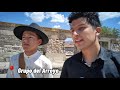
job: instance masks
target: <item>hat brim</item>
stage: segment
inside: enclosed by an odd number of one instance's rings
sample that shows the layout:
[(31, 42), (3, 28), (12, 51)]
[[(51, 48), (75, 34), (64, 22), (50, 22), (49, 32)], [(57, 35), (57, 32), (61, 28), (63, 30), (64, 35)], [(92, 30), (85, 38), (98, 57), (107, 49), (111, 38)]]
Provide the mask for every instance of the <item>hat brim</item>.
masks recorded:
[(41, 46), (42, 45), (47, 44), (49, 40), (47, 36), (45, 35), (47, 34), (45, 34), (41, 31), (37, 29), (27, 26), (19, 26), (15, 28), (13, 32), (16, 37), (21, 40), (22, 40), (22, 36), (24, 31), (31, 31), (37, 33), (37, 34), (42, 40)]

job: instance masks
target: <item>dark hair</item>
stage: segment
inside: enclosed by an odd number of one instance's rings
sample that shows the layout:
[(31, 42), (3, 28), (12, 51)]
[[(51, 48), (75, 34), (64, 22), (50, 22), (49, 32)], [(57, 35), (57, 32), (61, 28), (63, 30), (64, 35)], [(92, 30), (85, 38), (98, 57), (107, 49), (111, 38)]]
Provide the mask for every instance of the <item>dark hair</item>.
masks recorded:
[(101, 25), (99, 18), (99, 16), (97, 12), (73, 12), (69, 15), (68, 19), (70, 24), (73, 20), (80, 18), (86, 18), (86, 21), (94, 27), (100, 27)]

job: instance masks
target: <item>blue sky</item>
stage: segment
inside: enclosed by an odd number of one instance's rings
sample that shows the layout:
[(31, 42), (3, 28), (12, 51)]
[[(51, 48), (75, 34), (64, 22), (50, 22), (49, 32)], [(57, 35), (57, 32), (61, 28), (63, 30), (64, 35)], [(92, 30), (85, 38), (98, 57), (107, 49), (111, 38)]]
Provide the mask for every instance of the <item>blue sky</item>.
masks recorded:
[[(28, 25), (32, 22), (36, 22), (38, 24), (43, 27), (58, 28), (68, 30), (70, 29), (67, 18), (70, 13), (71, 12), (0, 12), (0, 21), (5, 22), (15, 23), (20, 24), (24, 24)], [(100, 19), (102, 24), (102, 26), (106, 26), (111, 28), (115, 28), (120, 30), (120, 12), (99, 12)]]

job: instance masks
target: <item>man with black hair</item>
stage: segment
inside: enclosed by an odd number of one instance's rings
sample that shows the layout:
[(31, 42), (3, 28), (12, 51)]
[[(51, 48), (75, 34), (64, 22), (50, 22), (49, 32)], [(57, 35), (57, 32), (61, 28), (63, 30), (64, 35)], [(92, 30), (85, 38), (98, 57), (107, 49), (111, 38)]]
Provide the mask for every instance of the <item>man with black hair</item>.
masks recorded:
[(69, 16), (68, 18), (71, 30), (73, 41), (78, 50), (80, 50), (80, 52), (74, 55), (66, 60), (63, 65), (62, 71), (60, 77), (61, 78), (120, 78), (120, 52), (114, 52), (110, 50), (106, 49), (101, 46), (100, 47), (99, 41), (99, 37), (101, 30), (102, 30), (101, 25), (99, 18), (99, 14), (96, 12), (72, 12)]

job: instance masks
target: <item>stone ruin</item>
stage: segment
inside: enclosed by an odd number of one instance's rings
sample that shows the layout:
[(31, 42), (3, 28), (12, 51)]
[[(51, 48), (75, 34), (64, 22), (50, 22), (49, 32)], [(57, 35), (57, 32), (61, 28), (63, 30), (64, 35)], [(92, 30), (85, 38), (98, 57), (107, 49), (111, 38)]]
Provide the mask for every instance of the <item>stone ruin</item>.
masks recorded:
[[(67, 38), (71, 38), (71, 34), (69, 30), (65, 30), (53, 28), (44, 27), (40, 27), (40, 29), (42, 29), (44, 33), (46, 33), (49, 38), (49, 40), (48, 44), (41, 46), (40, 46), (39, 50), (44, 54), (52, 61), (54, 69), (55, 68), (62, 67), (62, 66), (64, 62), (68, 57), (67, 58), (67, 54), (69, 57), (78, 52), (74, 45), (73, 46), (73, 42), (72, 45), (68, 48), (71, 48), (71, 51), (66, 51), (69, 49), (66, 49), (67, 47), (65, 40)], [(3, 56), (9, 54), (7, 52), (9, 52), (9, 53), (17, 51), (19, 52), (22, 51), (21, 42), (21, 41), (16, 38), (13, 34), (13, 30), (16, 26), (23, 25), (21, 24), (17, 24), (4, 22), (0, 22), (0, 43), (1, 41), (0, 46), (0, 55)], [(118, 40), (116, 44), (115, 39), (111, 38), (102, 37), (100, 40), (101, 45), (105, 46), (104, 41), (106, 44), (106, 46), (105, 47), (109, 49), (116, 50), (120, 50), (120, 40)], [(65, 54), (67, 53), (65, 52), (71, 52), (69, 53)], [(116, 46), (114, 45), (117, 45), (117, 47), (116, 49)], [(8, 56), (10, 55), (6, 56), (6, 57), (10, 57)], [(119, 45), (118, 43), (119, 41)], [(8, 51), (6, 52), (4, 51)], [(9, 46), (10, 45), (12, 46)]]

